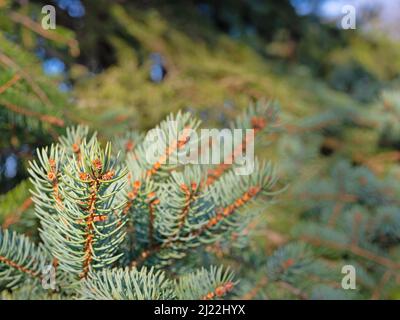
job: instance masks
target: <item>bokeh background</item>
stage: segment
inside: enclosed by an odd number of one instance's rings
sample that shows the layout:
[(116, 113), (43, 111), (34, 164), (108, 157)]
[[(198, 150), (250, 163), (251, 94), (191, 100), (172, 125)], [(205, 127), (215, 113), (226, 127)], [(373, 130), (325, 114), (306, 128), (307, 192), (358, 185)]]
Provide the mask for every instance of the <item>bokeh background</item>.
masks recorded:
[[(104, 1), (59, 0), (55, 1), (0, 0), (0, 85), (10, 78), (9, 67), (25, 70), (39, 89), (34, 95), (0, 94), (0, 169), (2, 224), (24, 230), (35, 223), (33, 216), (25, 221), (20, 217), (29, 216), (30, 205), (26, 167), (37, 147), (51, 143), (69, 124), (86, 123), (104, 139), (124, 134), (129, 130), (148, 130), (170, 113), (185, 110), (201, 118), (205, 127), (224, 127), (247, 106), (258, 101), (273, 101), (280, 105), (280, 123), (282, 130), (268, 137), (258, 152), (261, 158), (273, 159), (288, 190), (246, 230), (251, 234), (248, 253), (241, 257), (241, 264), (252, 271), (241, 297), (247, 298), (296, 297), (399, 298), (400, 224), (400, 23), (400, 0), (352, 0), (208, 1), (204, 0), (170, 1)], [(294, 242), (312, 246), (313, 259), (336, 270), (321, 274), (319, 279), (296, 273), (285, 276), (300, 277), (295, 288), (271, 289), (266, 283), (267, 257), (276, 253), (277, 249)], [(361, 289), (354, 293), (341, 291), (336, 281), (344, 261), (356, 264), (360, 268)], [(44, 31), (40, 27), (42, 5), (56, 6), (56, 30)], [(342, 30), (343, 5), (353, 5), (356, 9), (356, 30)], [(222, 259), (232, 258), (236, 254), (216, 246), (207, 249)], [(43, 121), (43, 114), (62, 119), (63, 123)], [(21, 117), (9, 104), (31, 111)], [(314, 235), (322, 236), (326, 241), (318, 242)]]

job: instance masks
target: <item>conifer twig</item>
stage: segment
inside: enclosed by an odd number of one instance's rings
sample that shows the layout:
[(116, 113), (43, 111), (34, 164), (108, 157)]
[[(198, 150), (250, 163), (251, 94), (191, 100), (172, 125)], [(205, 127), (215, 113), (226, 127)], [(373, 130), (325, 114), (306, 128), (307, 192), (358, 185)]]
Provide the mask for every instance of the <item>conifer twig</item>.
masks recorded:
[(40, 273), (35, 272), (25, 267), (20, 265), (9, 259), (3, 256), (0, 256), (0, 262), (1, 262), (19, 271), (29, 275), (29, 276), (40, 279), (41, 277)]
[(31, 197), (28, 197), (21, 205), (16, 211), (14, 214), (12, 214), (6, 218), (2, 225), (3, 228), (5, 229), (9, 227), (10, 225), (15, 224), (19, 220), (22, 213), (32, 206), (33, 202)]
[(85, 258), (83, 264), (83, 271), (79, 278), (86, 278), (88, 274), (90, 269), (90, 265), (93, 258), (93, 247), (92, 249), (94, 227), (93, 225), (95, 217), (96, 209), (96, 203), (99, 190), (100, 186), (100, 182), (96, 176), (95, 179), (90, 183), (90, 187), (91, 191), (89, 197), (87, 206), (87, 210), (89, 214), (85, 221), (86, 225), (85, 245), (84, 246), (85, 254)]
[(200, 297), (201, 300), (212, 300), (215, 298), (220, 298), (222, 297), (229, 292), (233, 290), (234, 285), (233, 282), (229, 281), (228, 282), (221, 284), (217, 287), (216, 287), (214, 291), (211, 291), (204, 295), (205, 296)]
[[(222, 176), (225, 171), (233, 165), (228, 163), (234, 163), (234, 162), (238, 155), (240, 155), (246, 147), (250, 142), (250, 137), (246, 135), (242, 142), (237, 145), (232, 152), (232, 153), (227, 156), (222, 163), (218, 165), (215, 169), (209, 169), (208, 174), (206, 181), (206, 185), (210, 185), (214, 183), (218, 178)], [(251, 120), (252, 128), (254, 131), (254, 136), (266, 126), (266, 120), (260, 117), (253, 117)]]
[(186, 127), (176, 141), (173, 142), (172, 145), (166, 147), (166, 148), (164, 153), (157, 162), (153, 165), (151, 169), (147, 170), (146, 175), (147, 177), (151, 177), (161, 168), (161, 164), (163, 164), (168, 158), (171, 154), (177, 150), (181, 149), (188, 143), (189, 139), (190, 138), (188, 134), (189, 134), (190, 127)]
[(2, 63), (7, 66), (17, 70), (24, 79), (28, 82), (32, 89), (40, 100), (47, 106), (51, 106), (51, 104), (50, 100), (46, 94), (40, 87), (25, 70), (22, 69), (13, 59), (6, 55), (0, 50), (0, 63)]
[(385, 285), (390, 279), (392, 275), (392, 271), (391, 270), (387, 270), (383, 275), (379, 283), (376, 287), (371, 297), (371, 300), (376, 300), (380, 298), (382, 291), (382, 290)]
[(27, 28), (43, 37), (56, 42), (60, 43), (65, 44), (69, 47), (71, 55), (75, 57), (79, 55), (79, 47), (78, 42), (74, 39), (68, 39), (61, 35), (51, 31), (43, 29), (40, 24), (39, 24), (28, 17), (24, 15), (18, 14), (20, 13), (13, 11), (9, 11), (9, 16), (13, 21), (22, 25)]
[(400, 269), (400, 263), (397, 263), (385, 257), (380, 256), (366, 249), (362, 248), (357, 245), (351, 244), (341, 244), (330, 241), (312, 237), (310, 236), (302, 235), (301, 238), (305, 241), (311, 244), (318, 246), (324, 246), (329, 247), (335, 249), (343, 250), (347, 250), (356, 255), (375, 262), (376, 263), (391, 269), (395, 270)]
[(63, 119), (53, 116), (39, 113), (31, 110), (25, 109), (24, 108), (8, 102), (6, 101), (0, 100), (0, 104), (1, 104), (9, 110), (22, 115), (39, 119), (39, 120), (52, 125), (59, 127), (64, 127), (65, 123)]
[[(198, 229), (193, 231), (191, 231), (189, 235), (199, 237), (199, 236), (225, 218), (229, 216), (239, 208), (244, 205), (257, 195), (261, 191), (261, 187), (250, 187), (248, 191), (243, 194), (243, 196), (238, 199), (232, 204), (226, 207), (219, 210), (218, 211), (216, 216), (211, 218), (208, 222)], [(181, 239), (175, 239), (170, 238), (165, 242), (149, 248), (145, 250), (140, 254), (138, 259), (133, 261), (131, 264), (132, 267), (136, 267), (142, 263), (151, 256), (156, 253), (163, 249), (167, 248), (174, 244), (181, 242)]]
[(20, 75), (17, 73), (15, 73), (13, 77), (8, 81), (4, 84), (0, 86), (0, 94), (1, 94), (20, 80)]
[(268, 277), (264, 276), (263, 275), (252, 289), (241, 297), (241, 300), (251, 300), (255, 298), (261, 289), (267, 285), (268, 283)]

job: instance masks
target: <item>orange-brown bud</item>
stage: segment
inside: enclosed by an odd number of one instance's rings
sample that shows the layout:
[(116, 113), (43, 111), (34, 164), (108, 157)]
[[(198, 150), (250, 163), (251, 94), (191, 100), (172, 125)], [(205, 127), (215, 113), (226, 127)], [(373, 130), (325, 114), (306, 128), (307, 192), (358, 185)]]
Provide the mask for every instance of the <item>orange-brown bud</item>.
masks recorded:
[(135, 197), (136, 196), (134, 192), (130, 191), (132, 192), (128, 192), (127, 195), (128, 199), (133, 200)]
[(98, 215), (100, 216), (95, 216), (93, 220), (95, 222), (103, 221), (107, 220), (107, 216), (105, 215)]
[(89, 176), (90, 177), (88, 173), (82, 172), (79, 173), (79, 178), (84, 181), (85, 181), (89, 180)]
[(55, 168), (56, 164), (56, 163), (54, 159), (49, 159), (49, 164), (51, 168)]
[(51, 172), (48, 172), (47, 176), (50, 181), (52, 182), (56, 180), (56, 175), (53, 171), (49, 171)]
[(292, 259), (290, 258), (286, 260), (283, 264), (284, 268), (288, 268), (292, 266), (293, 265), (295, 261)]
[(128, 153), (130, 151), (133, 150), (134, 146), (134, 143), (130, 140), (128, 140), (125, 145), (125, 148)]
[(258, 187), (251, 187), (248, 192), (250, 196), (255, 196), (260, 190), (260, 188)]
[(224, 286), (220, 286), (215, 289), (215, 293), (218, 297), (222, 297), (226, 292), (226, 288), (225, 290)]
[(253, 128), (254, 129), (258, 131), (258, 130), (262, 130), (266, 125), (266, 120), (264, 118), (258, 117), (253, 117), (251, 120), (251, 124)]
[(94, 165), (95, 170), (100, 171), (102, 168), (102, 164), (100, 160), (101, 159), (96, 159), (92, 161), (93, 167)]
[(75, 142), (72, 146), (72, 151), (75, 153), (79, 153), (80, 149), (79, 145), (76, 143)]
[(109, 171), (102, 176), (102, 179), (108, 181), (106, 180), (110, 180), (114, 177), (115, 173), (112, 169), (111, 171)]
[(227, 291), (228, 292), (232, 290), (234, 286), (234, 284), (233, 283), (229, 281), (225, 286), (225, 288)]
[(160, 162), (156, 162), (153, 167), (153, 169), (158, 170), (161, 166)]
[(155, 192), (150, 192), (147, 196), (147, 198), (151, 199), (149, 198), (154, 198), (156, 196)]
[(217, 224), (218, 222), (217, 218), (213, 217), (214, 218), (211, 218), (208, 224), (209, 226), (213, 226)]

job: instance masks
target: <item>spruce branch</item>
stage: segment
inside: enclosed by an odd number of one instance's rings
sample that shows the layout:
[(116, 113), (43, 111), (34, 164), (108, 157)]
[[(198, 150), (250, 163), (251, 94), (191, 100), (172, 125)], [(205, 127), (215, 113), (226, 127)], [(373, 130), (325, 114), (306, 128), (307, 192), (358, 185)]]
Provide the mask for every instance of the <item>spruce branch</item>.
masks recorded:
[[(35, 82), (30, 74), (25, 70), (15, 61), (10, 57), (0, 50), (0, 63), (12, 69), (17, 72), (25, 79), (37, 96), (45, 105), (50, 106), (51, 104), (49, 97), (46, 94), (39, 85)], [(0, 40), (2, 38), (1, 34), (0, 36)]]
[(30, 183), (26, 180), (24, 180), (11, 190), (5, 194), (0, 196), (0, 205), (2, 213), (0, 215), (0, 223), (2, 223), (3, 229), (6, 229), (20, 220), (22, 214), (32, 207), (33, 202), (30, 196), (29, 188), (31, 187)]
[(18, 73), (15, 73), (13, 77), (5, 83), (1, 85), (0, 86), (0, 94), (1, 94), (9, 88), (19, 81), (21, 77), (20, 76)]
[(11, 11), (8, 13), (11, 20), (22, 25), (32, 31), (38, 34), (43, 37), (48, 39), (52, 41), (67, 45), (69, 49), (72, 56), (78, 56), (80, 51), (78, 41), (70, 37), (66, 37), (66, 36), (59, 33), (43, 29), (40, 24), (39, 24), (28, 17), (24, 15), (22, 15), (15, 11)]
[(111, 269), (90, 273), (89, 277), (81, 281), (81, 286), (79, 290), (82, 299), (111, 300), (156, 300), (173, 299), (175, 296), (172, 280), (167, 279), (164, 272), (146, 268), (129, 270), (127, 269)]
[[(71, 290), (83, 298), (119, 299), (178, 298), (203, 299), (221, 298), (232, 290), (236, 284), (230, 271), (214, 267), (209, 270), (203, 269), (174, 280), (165, 280), (164, 274), (154, 270), (173, 265), (174, 261), (183, 259), (200, 246), (214, 244), (224, 239), (233, 239), (232, 234), (240, 235), (250, 219), (258, 213), (257, 207), (269, 203), (278, 192), (275, 187), (278, 178), (273, 165), (255, 160), (253, 172), (248, 175), (236, 175), (234, 170), (228, 170), (209, 186), (205, 184), (208, 167), (183, 163), (168, 163), (168, 158), (177, 155), (198, 142), (188, 133), (200, 123), (190, 115), (179, 113), (176, 117), (170, 116), (158, 127), (163, 135), (172, 132), (176, 138), (171, 141), (154, 162), (148, 162), (145, 156), (148, 149), (164, 145), (138, 138), (143, 136), (130, 132), (116, 143), (123, 149), (113, 154), (110, 142), (103, 148), (97, 139), (96, 134), (90, 135), (87, 127), (66, 128), (66, 135), (59, 137), (59, 143), (37, 150), (37, 160), (31, 161), (29, 171), (33, 187), (31, 192), (35, 210), (40, 222), (40, 236), (44, 246), (50, 254), (63, 286), (63, 291)], [(197, 287), (193, 287), (194, 281), (203, 283)], [(165, 283), (165, 290), (159, 288)]]
[(227, 268), (211, 266), (209, 270), (202, 268), (192, 273), (182, 276), (175, 282), (177, 299), (182, 300), (207, 300), (220, 299), (230, 293), (238, 283), (238, 281), (234, 281), (234, 273)]
[(59, 127), (64, 127), (64, 120), (61, 119), (57, 117), (45, 114), (42, 114), (8, 102), (4, 100), (0, 100), (0, 104), (2, 105), (9, 110), (16, 113), (24, 116), (29, 117), (35, 118), (45, 123)]
[(50, 260), (46, 252), (41, 246), (37, 247), (26, 237), (18, 234), (12, 231), (4, 230), (0, 229), (0, 287), (12, 288), (22, 283), (28, 278), (37, 280), (41, 280), (41, 275), (44, 267), (48, 265)]
[[(59, 269), (74, 274), (79, 278), (86, 278), (89, 272), (93, 268), (97, 270), (112, 264), (119, 258), (117, 251), (125, 236), (123, 229), (125, 220), (121, 212), (125, 203), (117, 197), (124, 187), (126, 169), (119, 166), (117, 158), (112, 157), (110, 143), (103, 150), (93, 136), (87, 143), (85, 135), (87, 131), (84, 127), (73, 130), (69, 130), (66, 137), (61, 139), (61, 144), (52, 147), (49, 152), (47, 148), (38, 153), (40, 163), (32, 162), (30, 171), (35, 189), (32, 193), (36, 206), (36, 210), (41, 222), (41, 237), (59, 263)], [(82, 141), (78, 148), (74, 148), (77, 141)]]
[[(278, 106), (272, 102), (267, 103), (259, 101), (254, 105), (250, 106), (243, 114), (237, 117), (231, 124), (231, 128), (240, 129), (253, 129), (256, 140), (257, 142), (259, 136), (267, 134), (277, 130), (277, 120)], [(248, 144), (256, 142), (249, 140), (252, 138), (246, 135), (241, 143), (234, 146), (231, 154), (227, 155), (221, 164), (217, 165), (217, 167), (209, 169), (206, 181), (206, 185), (211, 185), (222, 176), (225, 172), (231, 168), (236, 158), (242, 154)], [(212, 142), (212, 147), (220, 147), (213, 142)]]

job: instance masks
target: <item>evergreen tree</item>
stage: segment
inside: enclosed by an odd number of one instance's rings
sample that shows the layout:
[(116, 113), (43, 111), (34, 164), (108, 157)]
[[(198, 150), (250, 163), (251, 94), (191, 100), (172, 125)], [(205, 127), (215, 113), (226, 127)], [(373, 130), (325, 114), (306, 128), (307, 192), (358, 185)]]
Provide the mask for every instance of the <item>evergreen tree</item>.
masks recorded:
[[(321, 23), (316, 16), (298, 17), (289, 2), (229, 1), (222, 4), (206, 1), (165, 2), (149, 1), (122, 4), (102, 0), (95, 7), (85, 2), (86, 16), (71, 18), (65, 5), (57, 6), (57, 30), (46, 31), (40, 27), (42, 1), (0, 1), (0, 187), (0, 295), (6, 299), (197, 299), (228, 298), (261, 299), (378, 299), (399, 297), (400, 190), (399, 186), (399, 97), (396, 80), (399, 76), (400, 47), (383, 36), (336, 30), (334, 26)], [(269, 161), (256, 160), (254, 172), (247, 176), (235, 175), (235, 165), (168, 164), (163, 161), (208, 143), (186, 133), (205, 127), (225, 127), (255, 130), (258, 157), (279, 164), (279, 175)], [(176, 138), (169, 147), (160, 143), (161, 156), (149, 163), (146, 156), (153, 145), (143, 133), (165, 118), (157, 127), (165, 134), (172, 132)], [(50, 77), (42, 74), (42, 63), (55, 56), (65, 62), (66, 70), (61, 75)], [(342, 289), (343, 267), (351, 265), (356, 272), (356, 290)], [(263, 97), (276, 97), (282, 106), (278, 118), (275, 103), (263, 104)], [(245, 149), (239, 144), (233, 148), (233, 159)], [(281, 17), (282, 8), (293, 18), (288, 22)], [(238, 117), (249, 101), (259, 101)], [(59, 84), (68, 86), (67, 94), (59, 91)]]
[[(57, 287), (53, 284), (49, 292), (34, 290), (29, 298), (40, 298), (55, 294), (68, 298), (133, 299), (180, 298), (207, 298), (221, 297), (232, 291), (237, 282), (230, 271), (221, 267), (212, 267), (187, 273), (187, 267), (173, 263), (196, 251), (197, 247), (215, 242), (243, 229), (255, 211), (254, 206), (270, 201), (277, 192), (275, 186), (277, 178), (272, 165), (255, 162), (254, 171), (248, 175), (236, 175), (233, 167), (223, 163), (215, 171), (207, 166), (174, 164), (168, 164), (180, 153), (186, 154), (189, 149), (206, 142), (188, 134), (188, 128), (195, 130), (200, 123), (189, 114), (179, 114), (161, 123), (159, 128), (165, 136), (172, 133), (173, 139), (158, 160), (148, 163), (146, 152), (153, 146), (147, 139), (135, 141), (134, 147), (112, 152), (110, 142), (102, 147), (95, 134), (90, 136), (86, 127), (69, 128), (57, 143), (37, 151), (37, 160), (31, 162), (29, 171), (33, 187), (31, 193), (40, 225), (39, 229), (40, 241), (38, 246), (24, 236), (8, 230), (1, 231), (1, 274), (2, 288), (19, 291), (45, 280), (46, 266), (52, 270)], [(275, 107), (258, 104), (236, 121), (236, 127), (254, 129), (259, 133), (273, 131)], [(236, 145), (230, 157), (235, 159), (249, 141), (245, 140)], [(153, 147), (157, 150), (163, 150), (162, 145), (160, 141)], [(220, 147), (213, 143), (212, 150)]]

